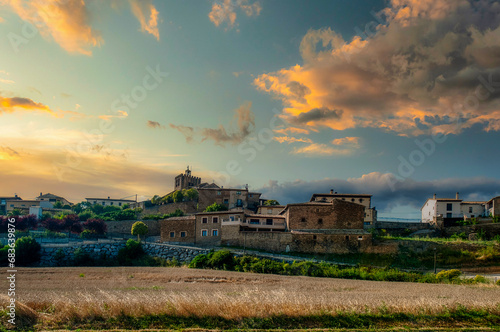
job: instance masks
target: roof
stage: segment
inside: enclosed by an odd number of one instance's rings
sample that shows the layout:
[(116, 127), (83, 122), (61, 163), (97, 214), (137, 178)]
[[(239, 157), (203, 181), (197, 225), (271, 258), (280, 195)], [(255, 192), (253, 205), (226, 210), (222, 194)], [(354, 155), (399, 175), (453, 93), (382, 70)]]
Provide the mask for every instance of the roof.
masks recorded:
[(337, 193), (331, 194), (332, 193), (328, 193), (324, 194), (313, 194), (312, 197), (318, 196), (335, 197), (371, 197), (374, 195), (368, 194), (341, 194)]
[(464, 201), (460, 203), (463, 204), (478, 204), (478, 205), (480, 204), (481, 205), (486, 203), (483, 201)]
[(22, 200), (22, 198), (18, 196), (13, 196), (15, 197), (10, 196), (8, 197), (0, 197), (0, 199), (9, 200)]
[(493, 201), (493, 200), (500, 199), (500, 196), (495, 196), (497, 197), (494, 197), (485, 203), (489, 203)]
[(41, 198), (44, 197), (42, 198), (49, 197), (58, 198), (65, 199), (62, 197), (54, 194), (48, 193), (46, 194), (44, 194), (37, 197), (37, 198)]
[(242, 210), (231, 210), (229, 211), (223, 211), (205, 212), (201, 212), (194, 214), (197, 215), (210, 215), (227, 214), (242, 214), (245, 212)]
[(286, 206), (284, 205), (259, 205), (258, 208), (283, 208)]
[(131, 202), (135, 202), (133, 203), (137, 202), (135, 200), (121, 199), (104, 198), (84, 198), (87, 200), (93, 200), (110, 201), (116, 201)]
[(247, 217), (254, 218), (275, 218), (284, 219), (285, 217), (281, 215), (277, 215), (257, 214), (246, 214)]
[(214, 183), (208, 184), (210, 183), (203, 183), (201, 184), (196, 188), (201, 189), (215, 189), (220, 188), (219, 186)]
[(425, 202), (421, 208), (421, 211), (425, 205), (430, 201), (443, 202), (462, 202), (462, 200), (461, 199), (451, 198), (428, 198)]
[(190, 215), (188, 216), (182, 216), (172, 217), (164, 219), (162, 220), (165, 221), (173, 221), (190, 220), (195, 220), (195, 216), (194, 215)]
[(370, 233), (362, 229), (309, 229), (302, 229), (298, 230), (291, 230), (291, 233), (300, 234), (331, 234), (346, 235), (344, 234), (351, 235), (369, 235)]

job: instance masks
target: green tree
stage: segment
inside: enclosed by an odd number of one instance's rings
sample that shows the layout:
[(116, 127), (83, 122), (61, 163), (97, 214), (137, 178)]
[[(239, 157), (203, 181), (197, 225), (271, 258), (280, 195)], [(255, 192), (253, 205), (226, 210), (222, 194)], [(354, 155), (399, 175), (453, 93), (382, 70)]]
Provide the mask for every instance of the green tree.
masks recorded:
[(14, 209), (8, 213), (8, 216), (19, 216), (23, 214), (21, 210), (16, 208)]
[(63, 204), (59, 201), (58, 201), (53, 204), (53, 208), (60, 209), (64, 208), (63, 207)]
[(206, 208), (204, 212), (210, 212), (223, 211), (227, 211), (228, 209), (225, 205), (214, 202), (214, 203)]
[(159, 195), (155, 195), (151, 198), (151, 202), (153, 205), (157, 205), (161, 203), (161, 197)]
[(16, 263), (19, 264), (28, 264), (36, 262), (40, 259), (40, 254), (41, 246), (36, 240), (31, 237), (22, 237), (17, 239), (15, 243)]
[(176, 191), (172, 194), (173, 200), (175, 203), (179, 202), (183, 202), (182, 201), (184, 197), (181, 191)]
[(192, 201), (194, 201), (198, 199), (199, 195), (198, 191), (196, 189), (192, 188), (190, 189), (185, 190), (184, 196), (185, 196), (187, 200)]
[(266, 200), (264, 203), (265, 206), (269, 206), (280, 205), (280, 203), (276, 200)]
[(148, 231), (148, 226), (144, 223), (140, 221), (139, 221), (137, 222), (136, 222), (132, 225), (131, 232), (132, 235), (137, 235), (138, 239), (139, 242), (140, 240), (140, 236), (146, 235)]

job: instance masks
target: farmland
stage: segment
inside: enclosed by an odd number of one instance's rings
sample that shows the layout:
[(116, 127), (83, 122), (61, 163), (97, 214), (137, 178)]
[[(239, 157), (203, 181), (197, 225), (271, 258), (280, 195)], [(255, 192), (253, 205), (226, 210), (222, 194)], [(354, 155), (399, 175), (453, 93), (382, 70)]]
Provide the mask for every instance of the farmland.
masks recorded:
[[(428, 326), (437, 327), (489, 327), (498, 325), (500, 309), (500, 287), (492, 285), (464, 285), (387, 282), (284, 276), (182, 268), (106, 267), (81, 268), (19, 268), (17, 282), (18, 320), (27, 328), (138, 328), (199, 327), (203, 328), (294, 327), (383, 327), (406, 326), (420, 328)], [(7, 287), (7, 279), (3, 278), (3, 289)], [(4, 295), (1, 299), (5, 306), (7, 299)], [(295, 320), (291, 326), (290, 319)]]

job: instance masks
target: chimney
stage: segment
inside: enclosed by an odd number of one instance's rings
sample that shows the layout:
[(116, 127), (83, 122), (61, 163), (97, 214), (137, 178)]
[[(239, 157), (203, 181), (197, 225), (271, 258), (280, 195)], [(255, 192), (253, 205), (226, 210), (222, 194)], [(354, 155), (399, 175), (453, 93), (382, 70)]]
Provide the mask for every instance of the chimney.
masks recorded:
[(42, 196), (42, 192), (40, 192), (40, 196)]
[(330, 191), (330, 194), (334, 194), (334, 190), (332, 188)]
[(433, 199), (436, 199), (436, 194), (434, 194), (433, 197)]
[(108, 201), (110, 198), (110, 196), (108, 196)]
[(459, 197), (459, 192), (457, 192), (456, 194), (456, 198), (458, 201)]
[(16, 193), (15, 196), (16, 199), (18, 197)]

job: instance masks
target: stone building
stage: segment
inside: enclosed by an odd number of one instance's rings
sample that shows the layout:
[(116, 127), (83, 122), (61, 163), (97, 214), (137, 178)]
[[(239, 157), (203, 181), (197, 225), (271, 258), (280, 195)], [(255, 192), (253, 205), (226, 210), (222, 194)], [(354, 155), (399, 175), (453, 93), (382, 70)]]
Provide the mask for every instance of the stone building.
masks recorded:
[(486, 204), (485, 205), (485, 212), (488, 216), (490, 215), (494, 217), (500, 215), (500, 196), (497, 196), (484, 203)]
[(330, 202), (335, 199), (339, 199), (343, 201), (346, 201), (359, 204), (365, 207), (364, 212), (364, 225), (369, 227), (374, 225), (377, 220), (377, 211), (375, 207), (371, 207), (371, 201), (372, 195), (366, 194), (340, 194), (331, 190), (329, 194), (313, 194), (309, 202), (321, 202), (326, 203)]
[(190, 189), (188, 188), (198, 187), (201, 183), (201, 178), (197, 177), (191, 175), (191, 171), (188, 166), (184, 174), (182, 174), (182, 173), (175, 177), (175, 190)]
[(161, 242), (167, 242), (173, 244), (195, 244), (196, 240), (196, 235), (195, 230), (196, 226), (194, 214), (189, 216), (177, 217), (169, 218), (161, 221)]

